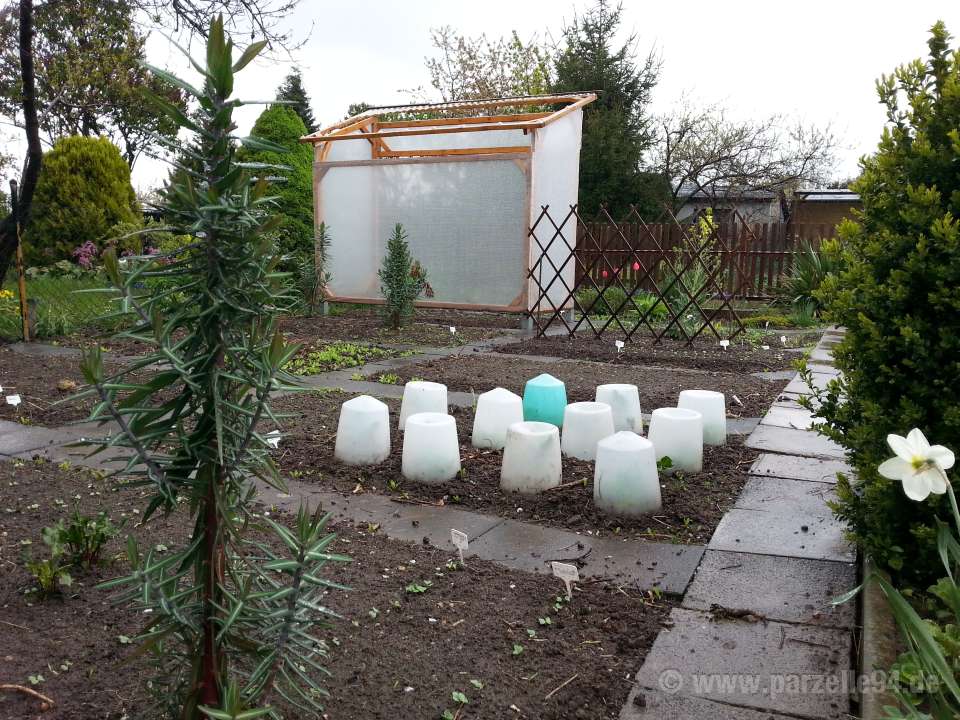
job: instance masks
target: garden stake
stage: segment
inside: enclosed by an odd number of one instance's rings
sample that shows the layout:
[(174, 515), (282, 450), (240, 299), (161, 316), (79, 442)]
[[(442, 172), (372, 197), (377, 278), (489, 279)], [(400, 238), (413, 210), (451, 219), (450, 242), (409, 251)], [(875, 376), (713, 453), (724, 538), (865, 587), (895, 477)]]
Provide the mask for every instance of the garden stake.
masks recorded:
[(22, 328), (23, 342), (30, 342), (29, 319), (29, 314), (26, 290), (25, 275), (23, 259), (21, 229), (21, 222), (18, 192), (18, 185), (16, 180), (10, 180), (12, 210), (14, 214), (16, 223), (16, 263), (18, 278), (18, 287)]

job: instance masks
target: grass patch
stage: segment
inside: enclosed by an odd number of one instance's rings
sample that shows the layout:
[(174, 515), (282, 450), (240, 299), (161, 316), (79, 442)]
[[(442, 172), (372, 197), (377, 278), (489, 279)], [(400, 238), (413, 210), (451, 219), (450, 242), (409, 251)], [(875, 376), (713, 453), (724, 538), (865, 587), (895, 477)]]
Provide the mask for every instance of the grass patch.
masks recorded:
[[(108, 286), (106, 281), (95, 276), (87, 277), (59, 277), (42, 276), (26, 279), (27, 297), (36, 306), (34, 334), (36, 338), (47, 338), (73, 333), (92, 327), (101, 332), (116, 330), (122, 323), (117, 317), (104, 321), (103, 316), (116, 311), (115, 295), (108, 293), (81, 292)], [(17, 283), (15, 273), (11, 273), (3, 287), (5, 299), (0, 299), (0, 339), (15, 340), (21, 338), (21, 324)]]

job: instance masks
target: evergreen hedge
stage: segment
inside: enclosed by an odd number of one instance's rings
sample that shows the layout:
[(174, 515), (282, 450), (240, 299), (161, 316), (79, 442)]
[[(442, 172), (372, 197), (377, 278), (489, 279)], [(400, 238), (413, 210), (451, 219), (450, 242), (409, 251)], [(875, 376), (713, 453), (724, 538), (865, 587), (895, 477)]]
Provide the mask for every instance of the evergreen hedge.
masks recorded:
[(949, 518), (945, 495), (933, 495), (923, 504), (908, 500), (899, 484), (879, 477), (877, 466), (892, 454), (884, 441), (888, 433), (904, 435), (912, 428), (919, 427), (930, 441), (960, 451), (960, 174), (960, 58), (949, 49), (950, 38), (942, 22), (932, 28), (928, 60), (911, 62), (878, 81), (878, 91), (889, 120), (875, 154), (862, 160), (862, 175), (852, 187), (863, 199), (863, 210), (856, 221), (845, 221), (838, 231), (842, 268), (837, 275), (829, 276), (817, 294), (831, 320), (848, 329), (834, 356), (845, 377), (824, 393), (818, 414), (827, 420), (824, 432), (847, 448), (860, 482), (841, 480), (835, 510), (867, 552), (906, 581), (920, 583), (943, 574), (937, 554), (936, 517)]
[(32, 205), (30, 221), (25, 232), (24, 245), (28, 265), (48, 265), (64, 259), (72, 260), (75, 249), (89, 241), (102, 249), (114, 224), (140, 221), (140, 209), (130, 179), (130, 169), (117, 148), (106, 138), (72, 136), (58, 140), (50, 151), (45, 154)]

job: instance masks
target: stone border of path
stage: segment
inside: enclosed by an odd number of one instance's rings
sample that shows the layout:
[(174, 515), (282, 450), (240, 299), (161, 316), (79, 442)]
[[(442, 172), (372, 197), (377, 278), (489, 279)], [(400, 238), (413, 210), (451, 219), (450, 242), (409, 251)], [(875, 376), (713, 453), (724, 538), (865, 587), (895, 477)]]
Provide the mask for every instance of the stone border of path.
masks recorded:
[[(621, 715), (621, 720), (683, 717), (691, 720), (808, 718), (818, 720), (849, 717), (854, 689), (849, 685), (850, 669), (856, 667), (854, 636), (857, 630), (857, 607), (852, 603), (834, 607), (830, 601), (859, 582), (855, 551), (843, 539), (843, 528), (825, 504), (833, 496), (837, 472), (849, 472), (842, 449), (812, 431), (813, 418), (794, 399), (809, 390), (797, 375), (745, 443), (764, 452), (749, 470), (751, 477), (734, 506), (720, 521), (680, 607), (671, 612), (671, 627), (663, 630), (648, 654)], [(829, 351), (840, 331), (828, 331), (811, 356), (816, 363), (815, 383), (824, 383), (839, 373), (830, 365)]]

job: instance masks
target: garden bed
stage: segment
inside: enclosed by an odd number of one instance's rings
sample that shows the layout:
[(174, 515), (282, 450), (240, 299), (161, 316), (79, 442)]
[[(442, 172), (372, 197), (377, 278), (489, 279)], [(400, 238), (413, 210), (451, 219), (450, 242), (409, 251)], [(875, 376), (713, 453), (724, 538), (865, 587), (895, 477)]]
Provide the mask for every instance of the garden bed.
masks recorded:
[[(593, 360), (620, 365), (646, 365), (748, 373), (763, 371), (790, 369), (801, 356), (797, 349), (814, 345), (822, 333), (816, 332), (797, 333), (788, 331), (751, 331), (749, 336), (736, 337), (724, 351), (715, 337), (698, 337), (690, 347), (684, 341), (665, 338), (656, 344), (645, 329), (640, 329), (619, 352), (614, 341), (623, 339), (623, 334), (612, 332), (602, 340), (596, 339), (589, 330), (572, 337), (566, 335), (525, 339), (498, 346), (497, 352), (560, 357), (582, 360)], [(786, 346), (781, 341), (781, 336), (786, 337)]]
[[(281, 328), (289, 341), (309, 343), (317, 339), (373, 342), (382, 344), (445, 347), (451, 347), (479, 341), (518, 331), (520, 317), (515, 315), (446, 310), (419, 309), (410, 324), (399, 330), (385, 328), (378, 308), (374, 306), (355, 308), (347, 306), (332, 316), (288, 317), (281, 320)], [(455, 334), (450, 332), (451, 325), (457, 329)]]
[[(432, 547), (393, 542), (365, 528), (340, 525), (335, 550), (353, 557), (352, 564), (328, 566), (327, 577), (353, 589), (329, 595), (329, 606), (343, 615), (326, 634), (331, 653), (325, 664), (333, 675), (321, 681), (330, 691), (325, 717), (335, 720), (358, 718), (439, 718), (445, 710), (458, 712), (451, 693), (461, 692), (469, 701), (456, 716), (461, 719), (503, 717), (616, 719), (634, 678), (672, 604), (671, 599), (598, 583), (580, 583), (571, 603), (558, 602), (563, 586), (553, 577), (510, 570), (473, 558), (465, 569), (446, 566), (453, 555)], [(41, 715), (37, 701), (19, 693), (0, 693), (0, 717), (57, 719), (94, 718), (109, 720), (143, 716), (148, 697), (144, 686), (150, 667), (127, 640), (142, 630), (144, 615), (109, 604), (110, 593), (94, 589), (96, 583), (127, 571), (122, 559), (87, 573), (74, 571), (74, 582), (64, 595), (41, 602), (25, 591), (32, 584), (21, 557), (27, 551), (45, 557), (40, 531), (72, 510), (75, 496), (83, 513), (107, 512), (116, 523), (125, 513), (142, 546), (177, 546), (190, 532), (185, 512), (138, 527), (133, 521), (145, 500), (133, 490), (119, 490), (93, 473), (61, 469), (49, 464), (0, 464), (0, 483), (6, 489), (0, 522), (0, 607), (4, 607), (0, 680), (34, 688), (55, 700), (55, 707)], [(108, 545), (104, 557), (120, 556), (125, 539), (118, 537)], [(426, 588), (424, 593), (406, 591), (414, 583)]]
[(470, 445), (473, 417), (471, 409), (451, 408), (450, 412), (457, 421), (463, 471), (459, 476), (441, 485), (428, 485), (402, 479), (401, 470), (402, 435), (398, 430), (399, 400), (386, 400), (391, 412), (392, 456), (377, 466), (357, 467), (341, 464), (333, 455), (340, 405), (352, 396), (341, 392), (290, 394), (273, 402), (274, 411), (300, 415), (285, 421), (285, 435), (274, 455), (284, 474), (346, 494), (369, 492), (384, 494), (400, 502), (430, 504), (452, 504), (490, 514), (583, 532), (614, 532), (622, 536), (635, 536), (662, 542), (705, 544), (727, 509), (731, 508), (746, 480), (746, 472), (758, 454), (733, 436), (725, 447), (705, 447), (703, 473), (661, 477), (662, 511), (636, 518), (619, 518), (599, 511), (593, 504), (593, 463), (563, 457), (563, 487), (532, 496), (501, 491), (499, 485), (502, 451), (478, 450)]
[[(69, 401), (57, 404), (84, 388), (79, 355), (28, 355), (16, 352), (7, 347), (0, 346), (0, 386), (4, 387), (0, 398), (0, 420), (16, 421), (53, 426), (87, 418), (94, 400), (88, 397), (78, 401)], [(19, 394), (22, 402), (18, 407), (6, 403), (5, 396)]]
[[(526, 381), (542, 373), (548, 373), (565, 382), (568, 402), (594, 400), (596, 386), (607, 383), (629, 383), (638, 385), (641, 407), (647, 413), (658, 407), (676, 407), (679, 391), (686, 389), (707, 389), (725, 393), (728, 415), (735, 417), (761, 417), (786, 385), (786, 381), (769, 381), (739, 373), (638, 366), (568, 360), (554, 363), (488, 353), (472, 353), (443, 358), (397, 368), (391, 373), (398, 377), (399, 384), (412, 379), (428, 380), (446, 384), (450, 390), (481, 393), (499, 386), (521, 395)], [(368, 380), (377, 380), (378, 375), (371, 375)], [(735, 394), (740, 403), (732, 398)]]

